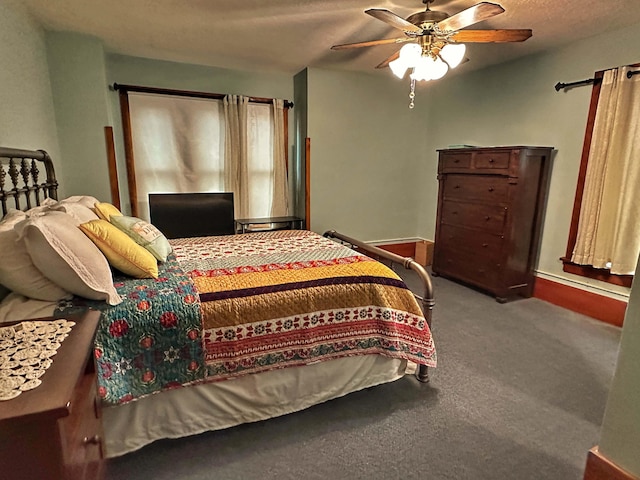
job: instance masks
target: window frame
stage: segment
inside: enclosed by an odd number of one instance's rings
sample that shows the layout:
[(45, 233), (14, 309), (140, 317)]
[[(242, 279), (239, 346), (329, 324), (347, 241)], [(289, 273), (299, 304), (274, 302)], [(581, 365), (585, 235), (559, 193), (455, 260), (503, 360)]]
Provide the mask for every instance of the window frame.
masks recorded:
[[(136, 200), (137, 196), (137, 184), (135, 176), (135, 163), (133, 149), (133, 142), (128, 93), (130, 92), (158, 94), (210, 99), (217, 99), (221, 100), (225, 98), (226, 94), (170, 89), (132, 85), (128, 85), (113, 83), (113, 89), (119, 93), (119, 101), (120, 105), (124, 145), (125, 160), (129, 195), (129, 205), (132, 216), (137, 217), (139, 213)], [(288, 116), (289, 108), (293, 107), (293, 103), (285, 99), (284, 104), (284, 142), (287, 147), (285, 150), (285, 157), (287, 172), (288, 174), (288, 153), (289, 149), (288, 128)], [(270, 104), (275, 100), (271, 98), (255, 97), (249, 97), (249, 102)], [(115, 185), (111, 185), (112, 189)]]
[[(560, 258), (563, 264), (563, 271), (569, 273), (625, 287), (631, 287), (634, 276), (628, 275), (612, 274), (608, 269), (596, 268), (592, 266), (576, 264), (571, 259), (577, 238), (578, 228), (588, 162), (598, 103), (601, 89), (602, 79), (606, 70), (595, 72), (584, 140), (574, 202), (570, 227), (565, 256)], [(635, 67), (640, 67), (640, 63), (629, 65)]]

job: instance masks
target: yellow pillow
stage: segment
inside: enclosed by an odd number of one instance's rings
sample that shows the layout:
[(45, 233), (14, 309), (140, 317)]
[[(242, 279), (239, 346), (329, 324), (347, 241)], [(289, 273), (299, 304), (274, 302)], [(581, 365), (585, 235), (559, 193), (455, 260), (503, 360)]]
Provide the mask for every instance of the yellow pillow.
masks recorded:
[(158, 266), (156, 258), (147, 250), (133, 241), (127, 234), (105, 220), (99, 219), (79, 225), (79, 227), (103, 253), (111, 266), (130, 276), (137, 278), (158, 278)]
[(104, 220), (109, 221), (111, 216), (122, 216), (120, 210), (113, 205), (109, 203), (103, 202), (97, 202), (94, 206), (94, 211), (99, 218)]

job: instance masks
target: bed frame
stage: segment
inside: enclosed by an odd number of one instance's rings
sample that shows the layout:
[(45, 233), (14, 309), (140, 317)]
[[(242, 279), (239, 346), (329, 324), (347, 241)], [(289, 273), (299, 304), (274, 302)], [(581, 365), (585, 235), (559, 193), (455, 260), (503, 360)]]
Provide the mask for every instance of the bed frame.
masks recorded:
[[(25, 210), (39, 205), (47, 198), (57, 200), (57, 193), (58, 183), (56, 179), (52, 160), (46, 151), (42, 150), (34, 151), (0, 147), (0, 204), (2, 208), (2, 214), (0, 218), (4, 216), (10, 208)], [(432, 321), (432, 311), (435, 304), (433, 294), (433, 288), (431, 278), (425, 268), (410, 257), (403, 257), (368, 244), (331, 230), (324, 233), (325, 237), (336, 239), (384, 263), (397, 264), (409, 270), (414, 270), (423, 285), (424, 295), (415, 297), (420, 301), (424, 316), (430, 328)], [(429, 381), (428, 367), (420, 365), (415, 375), (419, 381), (425, 383)], [(40, 162), (44, 167), (46, 178), (40, 184), (40, 171), (38, 167)]]
[[(58, 183), (56, 179), (53, 163), (48, 153), (43, 150), (33, 151), (0, 147), (0, 203), (3, 217), (10, 208), (24, 210), (40, 205), (43, 200), (47, 198), (57, 200), (57, 191)], [(46, 177), (44, 182), (40, 183), (40, 170), (37, 165), (39, 161), (44, 167)]]

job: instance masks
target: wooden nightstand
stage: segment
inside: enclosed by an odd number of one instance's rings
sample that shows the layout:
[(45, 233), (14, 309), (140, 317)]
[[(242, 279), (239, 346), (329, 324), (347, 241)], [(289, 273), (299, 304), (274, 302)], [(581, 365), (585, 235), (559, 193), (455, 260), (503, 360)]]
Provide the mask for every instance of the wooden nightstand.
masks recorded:
[(66, 317), (76, 323), (54, 356), (52, 364), (41, 378), (42, 384), (32, 390), (24, 392), (14, 399), (0, 402), (0, 476), (4, 479), (54, 480), (99, 479), (102, 475), (102, 429), (96, 394), (96, 377), (93, 360), (93, 340), (100, 315), (98, 311), (90, 311), (83, 315)]

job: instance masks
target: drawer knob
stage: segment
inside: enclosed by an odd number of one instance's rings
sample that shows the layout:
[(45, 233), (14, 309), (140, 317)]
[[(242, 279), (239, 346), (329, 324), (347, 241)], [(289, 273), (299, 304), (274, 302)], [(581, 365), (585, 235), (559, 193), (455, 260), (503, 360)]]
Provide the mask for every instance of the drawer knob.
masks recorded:
[(495, 191), (494, 190), (494, 188), (493, 187), (489, 187), (488, 191), (491, 192)]
[(487, 248), (489, 245), (488, 243), (483, 243), (482, 246), (483, 248)]
[(460, 187), (459, 183), (458, 185), (457, 183), (454, 187), (455, 189), (459, 189)]
[(87, 445), (91, 444), (96, 445), (101, 443), (101, 437), (97, 434), (90, 437), (84, 437), (83, 440), (83, 444)]
[(454, 163), (459, 163), (460, 160), (458, 159), (454, 159)]
[(489, 158), (489, 163), (494, 163), (495, 160), (493, 158)]
[(485, 220), (488, 221), (489, 221), (491, 217), (487, 215), (486, 217), (485, 215)]

